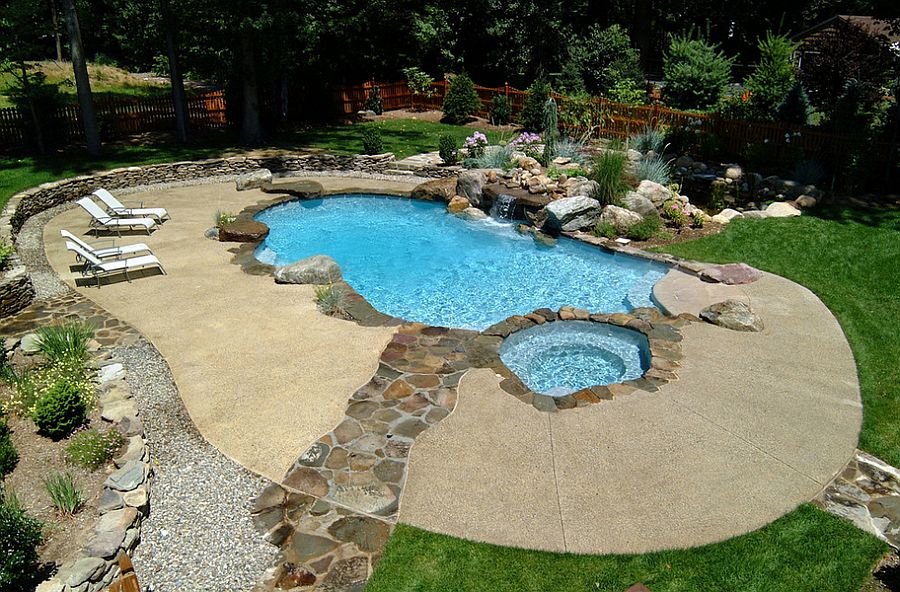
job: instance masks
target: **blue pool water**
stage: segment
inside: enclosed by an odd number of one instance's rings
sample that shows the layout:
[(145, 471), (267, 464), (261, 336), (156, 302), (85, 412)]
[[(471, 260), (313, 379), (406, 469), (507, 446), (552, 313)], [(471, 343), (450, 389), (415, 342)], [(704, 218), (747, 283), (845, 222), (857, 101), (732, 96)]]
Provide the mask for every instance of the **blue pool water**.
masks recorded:
[(500, 348), (500, 358), (533, 391), (554, 396), (563, 396), (587, 387), (624, 382), (642, 376), (648, 367), (650, 358), (648, 340), (643, 334), (629, 329), (584, 321), (560, 321), (537, 326), (510, 335)]
[(607, 252), (569, 239), (561, 239), (555, 247), (540, 246), (531, 237), (518, 234), (512, 224), (502, 224), (493, 220), (466, 221), (447, 214), (443, 204), (369, 195), (348, 195), (324, 199), (288, 202), (260, 212), (256, 218), (269, 226), (270, 234), (257, 249), (256, 257), (264, 263), (283, 265), (317, 254), (327, 254), (339, 262), (344, 278), (377, 309), (392, 316), (438, 326), (483, 329), (514, 314), (525, 314), (538, 308), (570, 305), (598, 312), (626, 312), (636, 307), (652, 306), (651, 293), (653, 285), (666, 273), (667, 267), (648, 261)]

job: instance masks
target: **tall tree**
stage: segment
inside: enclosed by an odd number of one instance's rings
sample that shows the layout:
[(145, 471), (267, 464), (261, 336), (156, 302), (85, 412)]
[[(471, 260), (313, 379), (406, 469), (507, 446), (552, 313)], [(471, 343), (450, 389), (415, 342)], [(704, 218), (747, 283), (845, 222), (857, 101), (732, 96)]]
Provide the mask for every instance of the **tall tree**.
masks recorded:
[(176, 134), (180, 142), (186, 142), (188, 138), (189, 124), (190, 126), (182, 74), (179, 66), (178, 47), (175, 36), (176, 32), (168, 0), (159, 0), (159, 6), (162, 20), (168, 58), (169, 74), (174, 105), (176, 124)]
[(57, 8), (56, 4), (56, 0), (49, 0), (50, 12), (54, 39), (55, 43), (56, 59), (59, 62), (63, 61), (62, 45), (61, 34), (59, 29)]
[(70, 49), (81, 116), (83, 124), (88, 152), (92, 155), (99, 155), (101, 151), (101, 143), (94, 108), (87, 66), (81, 40), (81, 36), (77, 13), (74, 4), (74, 0), (62, 0), (65, 14), (65, 18), (70, 42)]

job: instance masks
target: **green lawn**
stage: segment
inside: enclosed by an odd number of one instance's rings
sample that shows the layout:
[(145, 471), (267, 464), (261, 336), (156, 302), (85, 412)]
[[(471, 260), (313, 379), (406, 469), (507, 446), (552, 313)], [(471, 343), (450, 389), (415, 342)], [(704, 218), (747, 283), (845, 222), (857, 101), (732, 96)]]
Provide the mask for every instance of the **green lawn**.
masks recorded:
[(684, 551), (669, 551), (637, 555), (584, 556), (520, 550), (466, 541), (402, 525), (396, 528), (367, 588), (366, 592), (623, 592), (636, 582), (642, 582), (654, 592), (856, 592), (864, 582), (873, 564), (887, 549), (886, 545), (842, 520), (806, 505), (758, 531), (717, 544)]

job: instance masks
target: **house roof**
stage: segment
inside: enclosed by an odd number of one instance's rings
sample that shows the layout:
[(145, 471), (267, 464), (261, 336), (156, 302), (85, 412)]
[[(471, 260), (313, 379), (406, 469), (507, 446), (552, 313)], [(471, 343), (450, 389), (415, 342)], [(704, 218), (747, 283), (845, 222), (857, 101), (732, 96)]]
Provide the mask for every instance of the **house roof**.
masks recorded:
[(821, 22), (793, 36), (793, 39), (799, 41), (829, 26), (837, 21), (841, 21), (855, 26), (875, 37), (882, 37), (892, 44), (900, 43), (900, 27), (893, 27), (891, 23), (887, 20), (870, 16), (852, 15), (836, 15)]

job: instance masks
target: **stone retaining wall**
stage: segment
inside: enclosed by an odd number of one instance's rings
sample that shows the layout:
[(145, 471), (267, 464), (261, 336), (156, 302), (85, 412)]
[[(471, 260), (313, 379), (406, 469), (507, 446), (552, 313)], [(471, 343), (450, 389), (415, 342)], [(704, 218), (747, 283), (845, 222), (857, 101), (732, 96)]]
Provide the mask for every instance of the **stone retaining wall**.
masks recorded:
[(203, 178), (228, 177), (244, 174), (263, 168), (268, 169), (277, 175), (325, 171), (351, 171), (367, 173), (383, 173), (395, 159), (392, 153), (380, 155), (282, 155), (262, 157), (235, 157), (160, 164), (115, 169), (93, 175), (81, 176), (44, 184), (17, 194), (9, 202), (15, 209), (10, 218), (13, 232), (17, 232), (28, 218), (50, 208), (82, 197), (101, 187), (112, 190), (165, 183), (185, 182)]
[(11, 316), (28, 306), (34, 298), (35, 290), (24, 266), (19, 262), (17, 257), (13, 256), (10, 269), (5, 272), (0, 279), (0, 318)]

